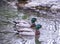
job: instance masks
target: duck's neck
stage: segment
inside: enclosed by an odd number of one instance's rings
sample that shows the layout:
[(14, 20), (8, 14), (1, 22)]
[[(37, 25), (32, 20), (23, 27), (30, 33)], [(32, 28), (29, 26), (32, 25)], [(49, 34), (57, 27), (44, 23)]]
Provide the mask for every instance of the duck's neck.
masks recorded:
[(30, 27), (32, 28), (36, 26), (35, 23), (32, 23)]

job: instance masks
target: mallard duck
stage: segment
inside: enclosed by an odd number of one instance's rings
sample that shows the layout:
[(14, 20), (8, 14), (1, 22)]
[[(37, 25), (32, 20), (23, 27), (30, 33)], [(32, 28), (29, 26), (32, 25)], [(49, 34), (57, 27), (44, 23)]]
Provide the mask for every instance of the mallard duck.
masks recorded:
[(25, 36), (23, 35), (28, 36), (34, 35), (33, 36), (39, 37), (40, 33), (39, 29), (42, 27), (40, 24), (37, 24), (35, 27), (36, 30), (33, 30), (33, 28), (24, 28), (18, 29), (19, 33), (19, 34)]
[(36, 36), (40, 35), (40, 31), (38, 30), (43, 26), (39, 24), (37, 24), (35, 28), (36, 28), (35, 34)]
[(28, 22), (24, 20), (22, 20), (12, 21), (14, 22), (16, 26), (22, 27), (29, 28), (35, 27), (35, 23), (37, 19), (36, 18), (32, 18), (31, 21), (31, 23)]
[[(27, 22), (23, 20), (20, 21), (16, 23), (17, 22), (15, 22), (17, 26), (22, 27), (22, 28), (17, 29), (17, 30), (19, 37), (22, 37), (24, 39), (30, 39), (28, 40), (35, 38), (35, 41), (36, 39), (39, 43), (38, 38), (40, 34), (39, 30), (42, 26), (39, 24), (36, 25), (35, 22), (38, 20), (36, 18), (32, 18), (31, 20), (31, 24), (30, 24)], [(33, 29), (34, 29), (34, 30), (33, 31)], [(36, 41), (36, 43), (37, 43), (37, 42)]]
[[(15, 27), (19, 27), (20, 28), (16, 29), (17, 32), (20, 33), (18, 32), (23, 32), (24, 34), (25, 35), (27, 31), (27, 33), (33, 33), (33, 29), (32, 28), (36, 26), (35, 23), (37, 19), (36, 18), (32, 18), (31, 20), (31, 24), (24, 20), (14, 21), (13, 22), (15, 23)], [(31, 32), (31, 30), (32, 30), (32, 31)], [(25, 32), (25, 33), (24, 33), (24, 32)]]
[(36, 28), (35, 35), (35, 42), (36, 44), (40, 44), (41, 42), (38, 40), (40, 33), (39, 29), (43, 26), (39, 24), (37, 24), (35, 28)]

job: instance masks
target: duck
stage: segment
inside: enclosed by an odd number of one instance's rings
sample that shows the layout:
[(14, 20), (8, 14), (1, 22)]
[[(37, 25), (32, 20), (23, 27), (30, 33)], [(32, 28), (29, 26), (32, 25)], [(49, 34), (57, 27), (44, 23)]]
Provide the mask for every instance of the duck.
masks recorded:
[(37, 24), (36, 26), (35, 35), (35, 42), (36, 44), (40, 44), (42, 43), (38, 40), (40, 36), (40, 32), (39, 29), (43, 27), (42, 26), (41, 24)]
[[(16, 27), (20, 27), (19, 28), (15, 30), (17, 31), (19, 35), (28, 35), (26, 36), (30, 35), (35, 35), (35, 33), (33, 29), (34, 27), (35, 29), (36, 24), (34, 23), (38, 20), (36, 18), (32, 18), (31, 21), (31, 23), (28, 22), (24, 20), (14, 21), (12, 22), (14, 22)], [(32, 33), (33, 34), (31, 34), (31, 33)]]
[(37, 42), (40, 44), (40, 41), (38, 40), (40, 33), (39, 29), (43, 26), (40, 24), (38, 24), (34, 23), (38, 20), (36, 18), (32, 18), (31, 20), (31, 24), (30, 25), (27, 21), (21, 20), (23, 21), (17, 21), (15, 22), (14, 20), (15, 25), (21, 27), (23, 27), (18, 29), (17, 28), (18, 36), (23, 39), (27, 39), (32, 40), (34, 37), (36, 44), (37, 44)]
[(27, 0), (18, 0), (18, 3), (16, 3), (17, 9), (19, 10), (24, 8), (26, 6), (24, 5), (28, 3)]
[(35, 28), (36, 29), (35, 32), (35, 36), (39, 36), (40, 34), (40, 33), (39, 29), (43, 27), (42, 26), (41, 24), (37, 24)]
[(24, 28), (18, 29), (20, 35), (25, 36), (23, 35), (28, 36), (36, 36), (38, 38), (40, 34), (40, 33), (39, 29), (43, 26), (39, 24), (38, 23), (35, 27), (35, 30), (32, 29), (34, 28)]
[(14, 21), (13, 22), (16, 26), (26, 28), (31, 28), (36, 26), (35, 22), (38, 20), (36, 18), (32, 18), (31, 21), (31, 23), (24, 20), (20, 20)]

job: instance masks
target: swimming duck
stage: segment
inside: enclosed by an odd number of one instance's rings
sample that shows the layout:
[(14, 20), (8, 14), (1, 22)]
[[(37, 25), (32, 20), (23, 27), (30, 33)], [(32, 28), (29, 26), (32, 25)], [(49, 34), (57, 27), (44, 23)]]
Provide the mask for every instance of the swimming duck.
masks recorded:
[(36, 26), (35, 23), (37, 20), (36, 18), (32, 18), (31, 21), (31, 23), (28, 22), (24, 20), (22, 20), (12, 21), (14, 22), (16, 26), (28, 28), (31, 28)]
[(23, 28), (19, 29), (19, 35), (26, 36), (35, 36), (35, 32), (34, 31), (32, 28)]
[(40, 31), (38, 30), (43, 26), (39, 24), (37, 24), (35, 28), (36, 28), (35, 35), (35, 43), (37, 44), (41, 44), (41, 43), (38, 39), (40, 35)]
[[(22, 27), (22, 28), (17, 29), (17, 30), (19, 37), (22, 37), (24, 39), (30, 39), (28, 40), (35, 38), (35, 40), (36, 44), (38, 43), (36, 42), (40, 43), (38, 39), (40, 34), (39, 30), (42, 26), (40, 24), (36, 24), (34, 23), (38, 20), (36, 18), (32, 18), (31, 20), (31, 24), (30, 24), (27, 22), (23, 20), (19, 21), (20, 22), (15, 22), (17, 26)], [(23, 29), (23, 27), (24, 27), (24, 28)], [(27, 27), (28, 27), (28, 28), (27, 29)], [(33, 30), (34, 29), (36, 30)]]
[(39, 29), (43, 26), (39, 24), (37, 24), (35, 28), (36, 28), (35, 34), (36, 36), (40, 35)]
[(24, 34), (21, 35), (28, 35), (25, 33), (27, 33), (30, 35), (32, 34), (30, 34), (29, 33), (32, 33), (33, 36), (34, 34), (33, 29), (31, 28), (35, 28), (36, 24), (35, 26), (35, 23), (37, 19), (36, 18), (32, 18), (31, 20), (31, 24), (24, 20), (14, 21), (15, 25), (15, 27), (19, 27), (20, 28), (16, 29), (17, 32), (21, 34), (23, 31)]

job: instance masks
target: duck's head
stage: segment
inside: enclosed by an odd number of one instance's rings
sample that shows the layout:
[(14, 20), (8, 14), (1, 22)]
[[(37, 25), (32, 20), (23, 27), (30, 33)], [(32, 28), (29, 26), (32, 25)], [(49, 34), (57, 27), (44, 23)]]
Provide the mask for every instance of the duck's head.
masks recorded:
[(31, 21), (31, 23), (35, 23), (37, 19), (36, 18), (32, 18)]
[(37, 29), (35, 30), (39, 30), (42, 26), (43, 25), (37, 24), (35, 28)]
[(35, 26), (35, 23), (37, 19), (36, 18), (32, 18), (31, 20), (32, 26), (31, 24), (31, 28), (35, 28), (36, 24)]

